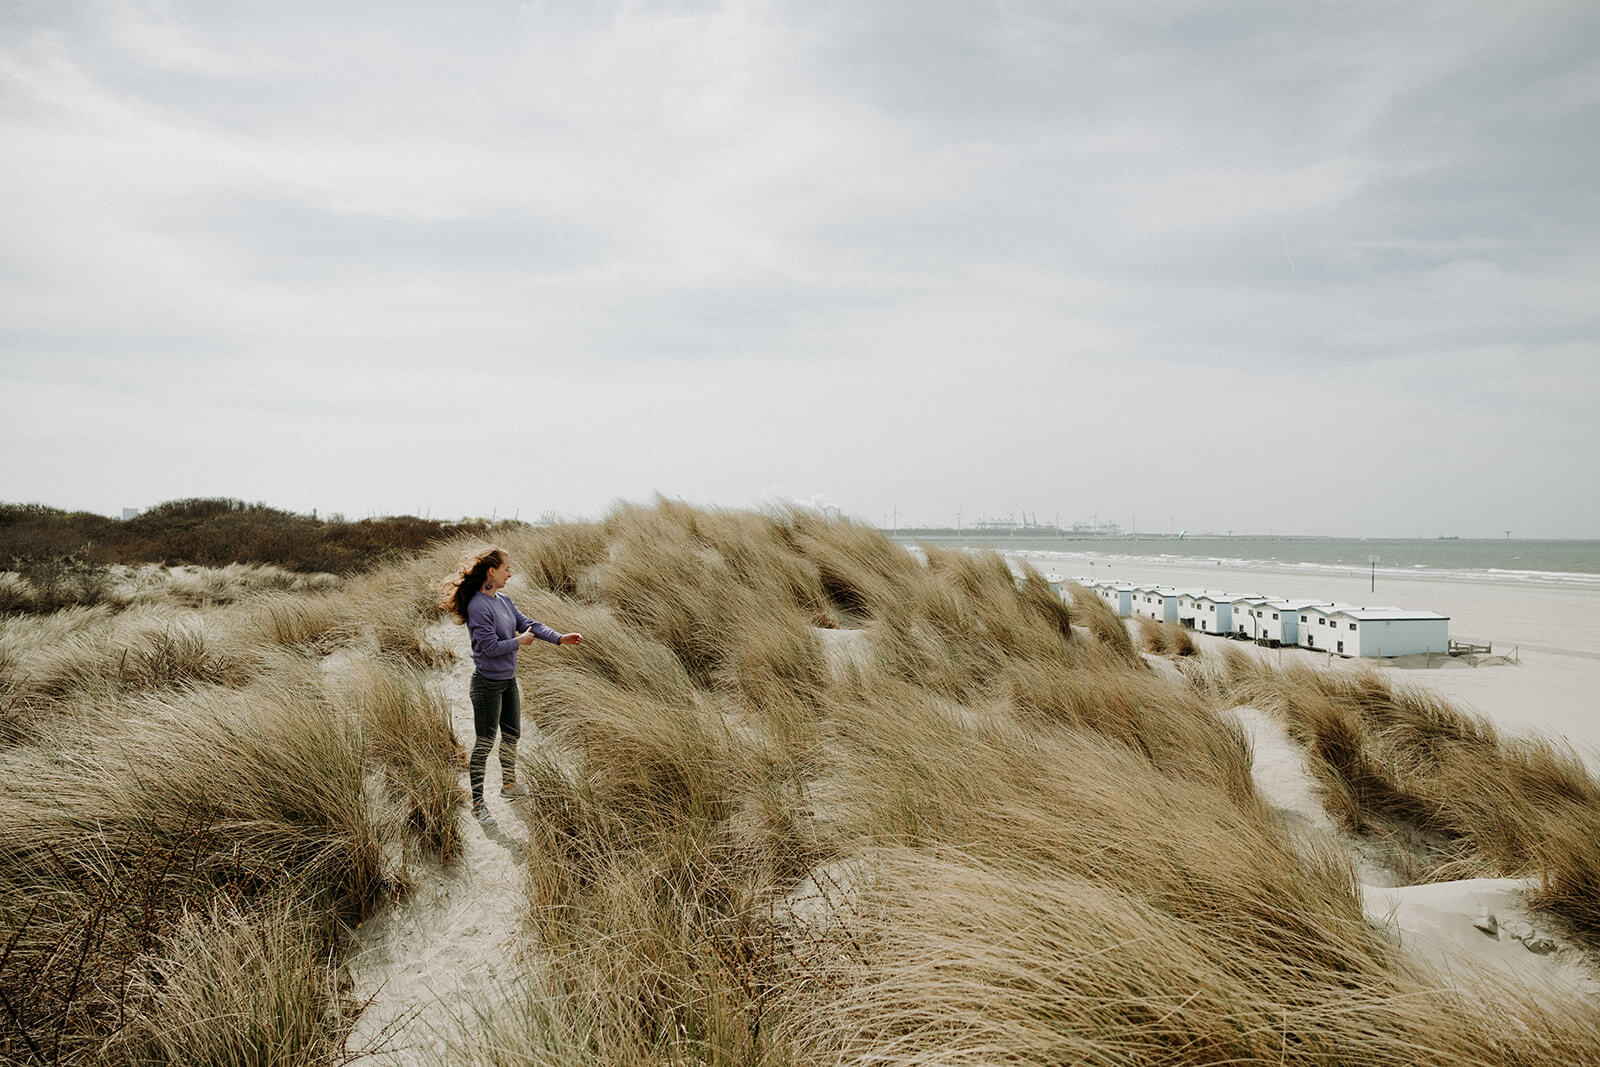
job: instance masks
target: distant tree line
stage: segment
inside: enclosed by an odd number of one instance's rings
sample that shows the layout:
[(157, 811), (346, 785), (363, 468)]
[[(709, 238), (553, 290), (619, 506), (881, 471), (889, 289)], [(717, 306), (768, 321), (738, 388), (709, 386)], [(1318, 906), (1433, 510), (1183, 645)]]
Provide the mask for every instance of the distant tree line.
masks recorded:
[(188, 498), (160, 504), (124, 521), (82, 511), (69, 512), (39, 504), (0, 504), (0, 570), (33, 571), (42, 566), (103, 566), (110, 563), (221, 566), (236, 562), (271, 564), (293, 571), (351, 573), (457, 534), (484, 534), (489, 524), (477, 521), (450, 523), (404, 515), (349, 521), (337, 516), (324, 519), (227, 498)]

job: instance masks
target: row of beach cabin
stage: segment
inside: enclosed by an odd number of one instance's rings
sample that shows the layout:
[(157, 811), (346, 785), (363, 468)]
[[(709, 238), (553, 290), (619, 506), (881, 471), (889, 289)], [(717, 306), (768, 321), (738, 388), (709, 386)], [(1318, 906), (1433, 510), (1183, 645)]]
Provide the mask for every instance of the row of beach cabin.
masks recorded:
[(1123, 617), (1144, 617), (1182, 624), (1196, 630), (1277, 647), (1296, 646), (1351, 657), (1382, 658), (1449, 651), (1448, 617), (1434, 612), (1405, 610), (1393, 607), (1365, 607), (1306, 599), (1289, 599), (1258, 595), (1239, 595), (1211, 590), (1187, 590), (1156, 584), (1140, 585), (1109, 580), (1073, 579), (1095, 593)]

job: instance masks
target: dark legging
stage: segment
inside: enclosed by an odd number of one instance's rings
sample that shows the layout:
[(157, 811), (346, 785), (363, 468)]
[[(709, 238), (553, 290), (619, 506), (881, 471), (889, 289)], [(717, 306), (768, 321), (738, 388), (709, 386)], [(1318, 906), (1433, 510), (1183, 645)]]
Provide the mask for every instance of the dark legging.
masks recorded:
[(483, 799), (483, 784), (488, 753), (494, 745), (497, 732), (501, 735), (499, 754), (504, 784), (515, 781), (516, 746), (520, 736), (520, 694), (515, 678), (501, 680), (487, 678), (476, 672), (472, 676), (469, 691), (474, 713), (475, 741), (469, 763), (469, 774), (473, 804), (480, 804)]

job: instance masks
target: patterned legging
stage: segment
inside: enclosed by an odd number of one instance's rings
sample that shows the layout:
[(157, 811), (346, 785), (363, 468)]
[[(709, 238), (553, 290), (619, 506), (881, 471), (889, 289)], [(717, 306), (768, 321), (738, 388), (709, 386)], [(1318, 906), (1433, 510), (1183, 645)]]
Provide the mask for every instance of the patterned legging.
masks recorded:
[(475, 741), (469, 761), (469, 774), (473, 804), (480, 804), (483, 799), (483, 785), (488, 754), (494, 745), (497, 731), (500, 735), (499, 757), (504, 783), (515, 781), (516, 746), (520, 736), (520, 693), (515, 678), (501, 680), (487, 678), (476, 672), (472, 676), (469, 691), (474, 713)]

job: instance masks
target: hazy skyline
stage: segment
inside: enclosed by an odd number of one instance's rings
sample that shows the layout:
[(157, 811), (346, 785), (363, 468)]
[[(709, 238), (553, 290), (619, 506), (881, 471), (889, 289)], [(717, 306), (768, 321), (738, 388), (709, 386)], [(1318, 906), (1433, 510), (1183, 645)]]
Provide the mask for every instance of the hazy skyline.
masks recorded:
[(109, 513), (190, 496), (225, 496), (320, 513), (592, 517), (655, 492), (727, 508), (793, 498), (908, 527), (1020, 514), (1190, 530), (1388, 536), (1600, 537), (1600, 298), (1600, 8), (1591, 3), (734, 3), (253, 4), (65, 1), (0, 7), (0, 433), (6, 459), (0, 498)]

